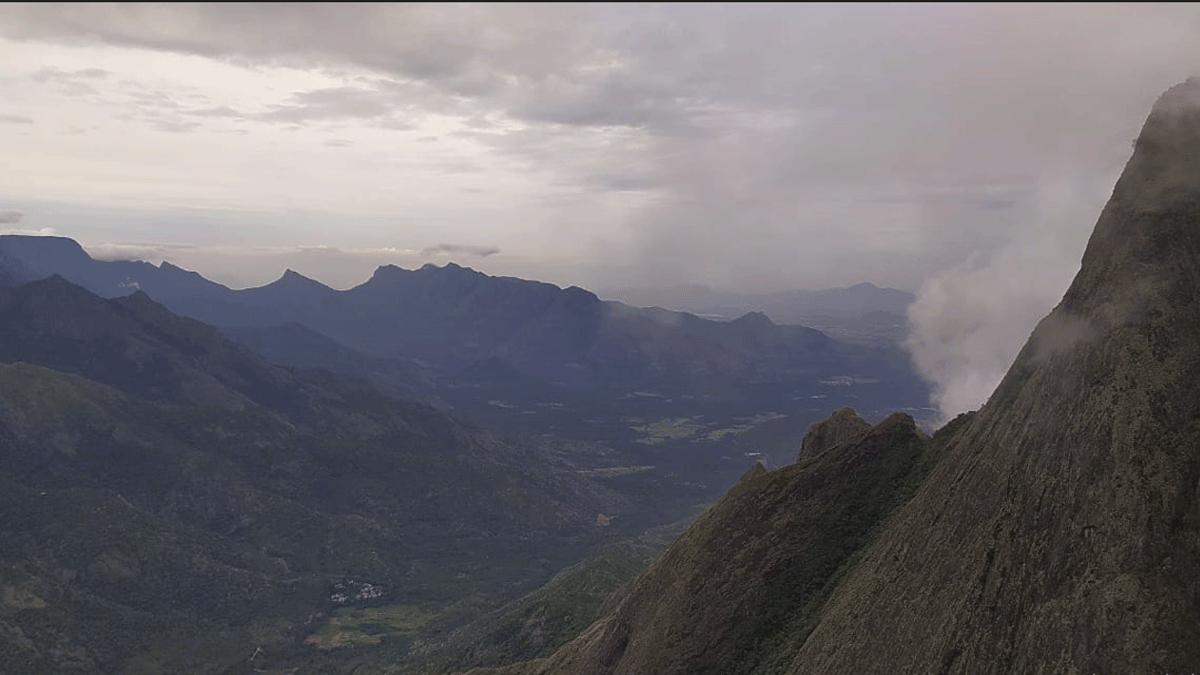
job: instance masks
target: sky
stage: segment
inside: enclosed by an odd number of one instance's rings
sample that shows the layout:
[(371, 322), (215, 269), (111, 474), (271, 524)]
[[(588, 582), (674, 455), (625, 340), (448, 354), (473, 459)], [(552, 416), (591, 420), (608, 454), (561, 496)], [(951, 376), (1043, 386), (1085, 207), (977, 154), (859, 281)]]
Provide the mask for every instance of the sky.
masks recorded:
[(744, 290), (837, 287), (865, 281), (918, 292), (911, 348), (922, 371), (960, 385), (938, 387), (947, 412), (979, 398), (996, 377), (979, 363), (1004, 370), (1037, 321), (1060, 299), (1148, 109), (1162, 90), (1200, 72), (1200, 6), (1189, 4), (287, 4), (1, 4), (0, 18), (0, 231), (56, 233), (78, 239), (94, 256), (168, 260), (235, 287), (267, 283), (289, 267), (340, 289), (362, 282), (381, 264), (459, 263), (487, 272), (597, 288), (695, 283)]

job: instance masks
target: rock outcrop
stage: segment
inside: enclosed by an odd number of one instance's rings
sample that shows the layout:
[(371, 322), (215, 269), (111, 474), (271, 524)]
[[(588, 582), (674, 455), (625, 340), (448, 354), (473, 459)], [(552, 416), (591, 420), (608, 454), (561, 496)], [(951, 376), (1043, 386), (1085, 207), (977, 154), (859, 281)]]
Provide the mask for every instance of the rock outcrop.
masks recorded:
[(843, 443), (855, 440), (871, 429), (871, 425), (857, 415), (851, 407), (843, 407), (833, 413), (830, 418), (813, 424), (805, 435), (798, 455), (798, 459), (815, 456)]

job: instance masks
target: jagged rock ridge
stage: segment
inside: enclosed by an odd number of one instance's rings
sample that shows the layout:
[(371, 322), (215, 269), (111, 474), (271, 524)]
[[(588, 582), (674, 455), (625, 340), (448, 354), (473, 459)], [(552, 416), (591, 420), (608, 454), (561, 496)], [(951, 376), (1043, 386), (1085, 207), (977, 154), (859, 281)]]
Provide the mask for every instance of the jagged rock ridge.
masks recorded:
[(844, 407), (834, 412), (829, 419), (813, 424), (805, 436), (798, 457), (801, 459), (822, 453), (843, 443), (857, 439), (871, 429), (871, 425), (857, 415), (851, 407)]

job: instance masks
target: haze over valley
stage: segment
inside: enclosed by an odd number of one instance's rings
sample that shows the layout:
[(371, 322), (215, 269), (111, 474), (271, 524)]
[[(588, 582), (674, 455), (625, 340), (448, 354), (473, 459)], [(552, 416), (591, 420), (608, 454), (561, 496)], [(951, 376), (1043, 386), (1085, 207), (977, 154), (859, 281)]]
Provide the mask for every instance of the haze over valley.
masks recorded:
[(10, 3), (0, 7), (0, 614), (0, 673), (401, 675), (790, 675), (794, 673), (1190, 672), (1200, 668), (1200, 352), (1200, 258), (1200, 9), (1190, 5), (186, 3)]

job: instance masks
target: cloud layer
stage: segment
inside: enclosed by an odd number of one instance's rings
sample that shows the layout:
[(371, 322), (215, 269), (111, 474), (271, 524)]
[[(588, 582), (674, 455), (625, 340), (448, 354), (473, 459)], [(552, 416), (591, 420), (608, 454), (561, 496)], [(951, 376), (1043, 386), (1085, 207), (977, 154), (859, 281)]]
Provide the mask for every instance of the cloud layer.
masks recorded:
[[(1200, 71), (1194, 36), (1200, 33), (1200, 5), (605, 4), (135, 4), (11, 3), (0, 8), (0, 120), (13, 130), (0, 171), (4, 203), (27, 213), (27, 222), (101, 241), (144, 241), (233, 247), (239, 237), (261, 246), (327, 245), (347, 249), (401, 248), (444, 257), (477, 256), (502, 272), (584, 285), (697, 283), (755, 289), (849, 285), (860, 281), (923, 290), (913, 315), (915, 360), (936, 381), (946, 413), (977, 405), (1035, 321), (1053, 305), (1076, 266), (1085, 236), (1149, 106), (1162, 89)], [(150, 228), (97, 217), (70, 228), (34, 202), (149, 210), (164, 215)], [(357, 256), (330, 271), (345, 278), (368, 273)], [(456, 249), (440, 242), (484, 242)], [(225, 216), (196, 219), (205, 208)]]

